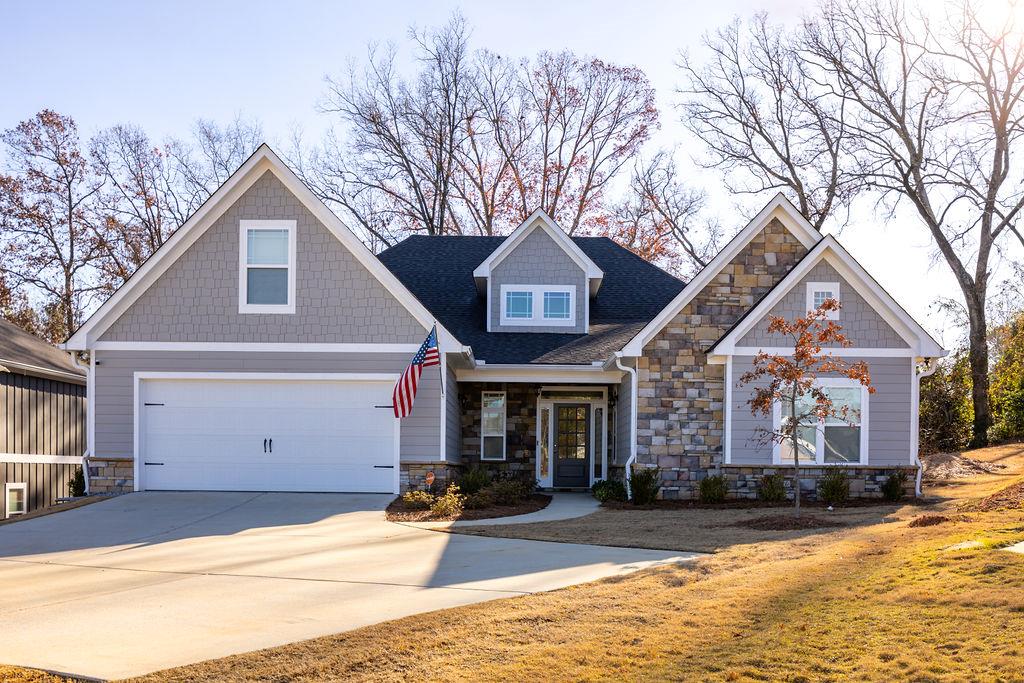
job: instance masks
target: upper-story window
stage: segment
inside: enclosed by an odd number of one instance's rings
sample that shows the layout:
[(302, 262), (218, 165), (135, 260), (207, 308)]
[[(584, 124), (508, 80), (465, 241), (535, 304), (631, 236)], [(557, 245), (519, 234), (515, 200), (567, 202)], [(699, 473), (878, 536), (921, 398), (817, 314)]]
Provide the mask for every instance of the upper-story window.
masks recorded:
[(519, 325), (526, 326), (574, 326), (576, 322), (576, 287), (571, 285), (502, 285), (500, 290), (501, 308), (501, 324), (511, 326)]
[[(840, 286), (838, 282), (809, 282), (807, 285), (807, 310), (811, 311), (815, 310), (819, 307), (828, 299), (833, 299), (841, 304), (840, 291)], [(839, 311), (828, 311), (827, 319), (837, 319), (839, 316)]]
[(240, 224), (239, 313), (295, 313), (296, 222), (276, 220), (242, 220)]

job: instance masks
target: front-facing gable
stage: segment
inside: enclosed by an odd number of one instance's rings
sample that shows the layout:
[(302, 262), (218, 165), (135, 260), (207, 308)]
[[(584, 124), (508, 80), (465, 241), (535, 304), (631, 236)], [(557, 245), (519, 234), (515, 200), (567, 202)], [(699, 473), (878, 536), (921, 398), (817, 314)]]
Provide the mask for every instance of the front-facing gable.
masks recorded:
[[(409, 343), (420, 340), (436, 319), (321, 201), (307, 188), (267, 145), (262, 145), (70, 338), (64, 347), (70, 350), (91, 349), (102, 339), (107, 344), (133, 343), (156, 337), (167, 343), (189, 340), (265, 343), (287, 339), (287, 343), (326, 340), (334, 344), (361, 334), (360, 343)], [(307, 247), (296, 246), (295, 313), (243, 313), (239, 291), (244, 274), (240, 252), (242, 221), (266, 221), (270, 215), (292, 222)], [(443, 325), (438, 325), (438, 337), (445, 349), (461, 346)]]

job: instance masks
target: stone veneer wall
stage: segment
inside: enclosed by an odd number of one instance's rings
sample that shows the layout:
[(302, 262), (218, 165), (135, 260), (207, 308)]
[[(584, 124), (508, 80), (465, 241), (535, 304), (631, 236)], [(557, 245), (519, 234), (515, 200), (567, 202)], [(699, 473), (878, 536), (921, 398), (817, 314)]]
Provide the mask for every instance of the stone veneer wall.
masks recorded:
[[(459, 383), (459, 392), (464, 404), (461, 417), (462, 440), (461, 453), (462, 462), (467, 468), (479, 464), (493, 471), (523, 472), (532, 477), (536, 470), (536, 409), (538, 385), (513, 383)], [(480, 461), (481, 400), (483, 391), (506, 391), (506, 461)]]
[[(849, 478), (850, 498), (881, 498), (883, 486), (890, 475), (902, 471), (907, 475), (904, 484), (904, 494), (909, 497), (915, 497), (915, 487), (916, 467), (874, 467), (866, 466), (843, 468)], [(725, 465), (722, 469), (727, 484), (728, 498), (757, 499), (758, 484), (764, 476), (778, 473), (783, 476), (788, 498), (792, 499), (792, 466), (776, 466), (772, 467)], [(817, 483), (826, 473), (835, 468), (819, 467), (801, 467), (801, 498), (812, 501), (817, 499)]]
[(670, 499), (690, 499), (698, 496), (698, 481), (721, 465), (724, 421), (724, 365), (708, 365), (703, 349), (722, 336), (732, 324), (785, 275), (808, 250), (777, 220), (773, 219), (644, 349), (644, 355), (638, 359), (637, 453), (639, 463), (657, 465), (662, 471), (662, 497)]
[(130, 458), (87, 458), (85, 462), (89, 483), (89, 493), (94, 494), (128, 493), (134, 491), (134, 460)]
[[(460, 469), (460, 465), (440, 462), (432, 463), (401, 463), (400, 468), (400, 491), (404, 493), (413, 490), (426, 490), (431, 488), (435, 491), (444, 491), (448, 484), (454, 481), (458, 476)], [(429, 472), (433, 472), (435, 477), (432, 488), (426, 484), (426, 477)]]

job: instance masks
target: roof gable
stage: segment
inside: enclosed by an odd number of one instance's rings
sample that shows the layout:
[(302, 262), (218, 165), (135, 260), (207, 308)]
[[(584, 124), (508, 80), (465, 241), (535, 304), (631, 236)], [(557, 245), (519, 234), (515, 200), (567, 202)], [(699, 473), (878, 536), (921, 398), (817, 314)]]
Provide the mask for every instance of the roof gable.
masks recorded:
[(899, 336), (909, 347), (910, 352), (919, 357), (938, 357), (946, 355), (945, 351), (920, 324), (901, 307), (833, 236), (829, 235), (823, 238), (779, 283), (742, 317), (709, 349), (708, 354), (721, 356), (733, 354), (740, 346), (739, 342), (797, 285), (821, 262), (828, 263), (840, 276), (845, 284), (853, 287), (859, 295)]
[(691, 281), (663, 310), (631, 339), (622, 349), (623, 356), (642, 356), (644, 347), (692, 301), (703, 289), (713, 282), (715, 277), (776, 217), (781, 223), (805, 248), (810, 249), (822, 239), (822, 234), (809, 223), (783, 194), (777, 193), (761, 210)]
[[(495, 267), (499, 264), (529, 235), (535, 230), (544, 230), (585, 273), (588, 280), (601, 280), (604, 274), (594, 261), (559, 227), (555, 221), (542, 210), (538, 209), (497, 246), (473, 271), (474, 278), (488, 278)], [(593, 293), (597, 288), (591, 288)]]
[[(90, 349), (101, 335), (167, 271), (215, 222), (230, 207), (269, 170), (353, 255), (427, 330), (434, 324), (434, 317), (366, 247), (333, 212), (314, 195), (268, 145), (263, 144), (239, 168), (106, 302), (76, 331), (64, 346), (68, 350)], [(460, 344), (442, 325), (438, 326), (439, 341), (449, 348)]]

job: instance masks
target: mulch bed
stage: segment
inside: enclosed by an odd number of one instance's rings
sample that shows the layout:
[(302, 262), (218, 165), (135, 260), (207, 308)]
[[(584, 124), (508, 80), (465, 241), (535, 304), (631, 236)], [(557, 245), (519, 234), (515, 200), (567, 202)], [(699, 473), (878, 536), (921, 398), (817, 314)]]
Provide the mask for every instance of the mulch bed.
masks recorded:
[(729, 526), (769, 531), (796, 530), (842, 527), (847, 526), (843, 523), (809, 515), (796, 516), (791, 513), (759, 517), (735, 523)]
[[(773, 503), (752, 499), (732, 499), (719, 503), (704, 503), (694, 500), (659, 500), (651, 504), (645, 505), (636, 505), (627, 502), (609, 501), (602, 503), (602, 507), (615, 510), (667, 510), (690, 509), (780, 509), (793, 508), (793, 500)], [(837, 509), (884, 506), (925, 504), (925, 500), (907, 497), (895, 503), (881, 498), (851, 498), (840, 504), (833, 505)], [(827, 509), (830, 504), (824, 502), (801, 499), (801, 508)]]
[(478, 509), (465, 509), (458, 517), (434, 517), (430, 510), (424, 510), (410, 509), (406, 507), (401, 497), (396, 498), (386, 509), (386, 520), (396, 522), (447, 521), (456, 521), (486, 519), (522, 515), (538, 511), (547, 507), (551, 500), (551, 496), (542, 494), (534, 494), (515, 505), (496, 505), (488, 508)]
[(914, 528), (932, 526), (954, 521), (951, 517), (944, 515), (923, 515), (914, 518), (907, 526)]
[(986, 512), (991, 511), (1011, 509), (1019, 509), (1024, 508), (1024, 482), (1019, 482), (993, 494), (970, 507), (970, 509)]

